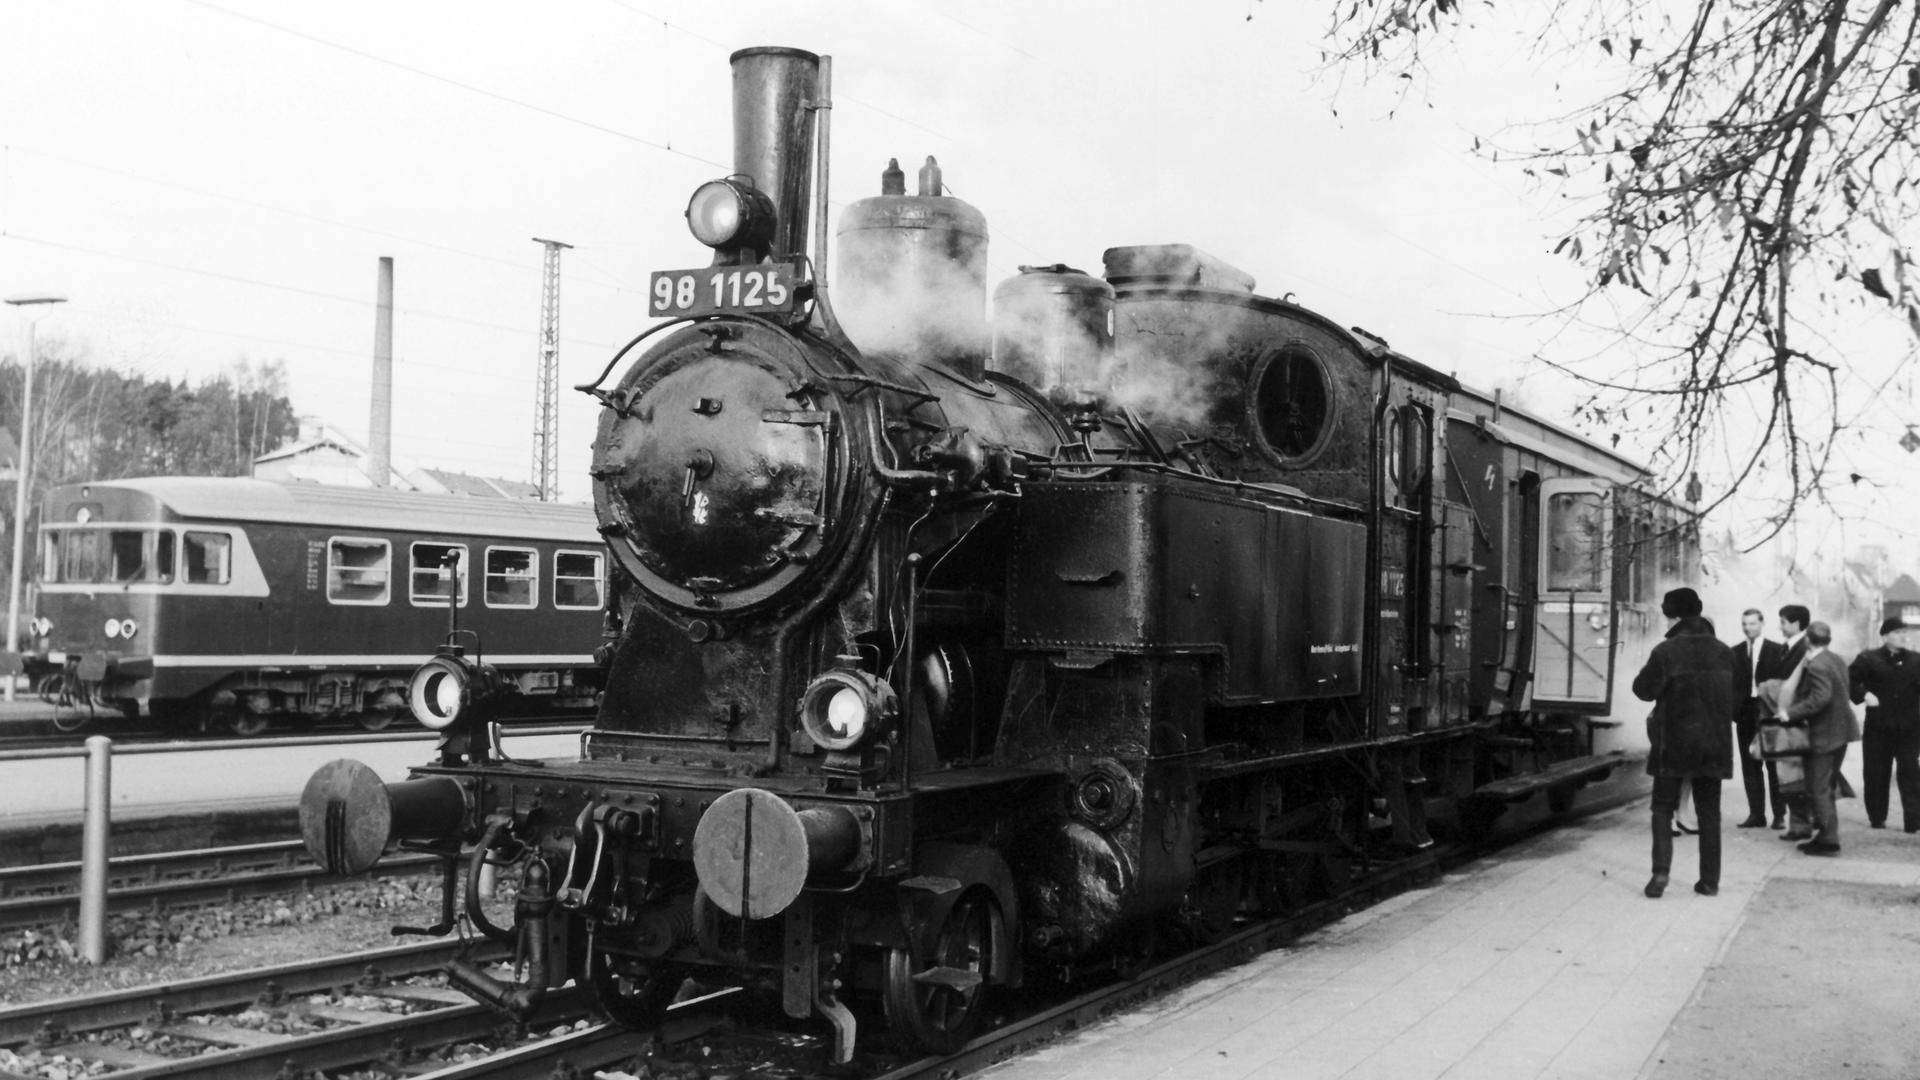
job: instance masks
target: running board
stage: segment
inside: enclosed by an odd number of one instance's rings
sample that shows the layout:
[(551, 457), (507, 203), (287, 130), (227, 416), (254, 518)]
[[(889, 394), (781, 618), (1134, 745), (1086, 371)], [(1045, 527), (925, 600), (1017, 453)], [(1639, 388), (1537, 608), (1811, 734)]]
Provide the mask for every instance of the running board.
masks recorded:
[(1557, 763), (1541, 771), (1494, 781), (1472, 791), (1473, 798), (1509, 803), (1524, 800), (1539, 791), (1564, 784), (1582, 785), (1604, 779), (1616, 768), (1642, 759), (1622, 751), (1613, 751), (1608, 753), (1575, 758)]

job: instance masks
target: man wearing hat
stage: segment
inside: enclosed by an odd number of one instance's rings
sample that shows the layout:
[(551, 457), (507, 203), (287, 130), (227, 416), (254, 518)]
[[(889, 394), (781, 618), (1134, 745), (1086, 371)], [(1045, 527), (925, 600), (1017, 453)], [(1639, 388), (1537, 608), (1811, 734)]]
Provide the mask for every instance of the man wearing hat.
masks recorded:
[(1831, 629), (1825, 622), (1811, 622), (1806, 631), (1807, 652), (1800, 679), (1783, 717), (1788, 725), (1805, 724), (1811, 749), (1805, 757), (1806, 794), (1801, 797), (1815, 831), (1811, 839), (1797, 847), (1808, 855), (1832, 856), (1840, 853), (1838, 818), (1835, 807), (1836, 782), (1848, 743), (1860, 739), (1861, 729), (1850, 702), (1850, 678), (1846, 662), (1831, 650)]
[(1884, 828), (1889, 808), (1889, 776), (1895, 777), (1899, 791), (1905, 832), (1920, 832), (1920, 656), (1913, 649), (1920, 627), (1908, 627), (1897, 617), (1885, 619), (1879, 629), (1883, 645), (1859, 654), (1849, 667), (1851, 701), (1866, 704), (1863, 744), (1864, 800), (1871, 827)]
[(1700, 868), (1695, 892), (1708, 896), (1717, 895), (1721, 866), (1720, 799), (1722, 781), (1732, 777), (1732, 729), (1735, 716), (1733, 688), (1734, 659), (1732, 650), (1717, 639), (1713, 625), (1702, 617), (1703, 603), (1693, 588), (1677, 588), (1666, 593), (1660, 606), (1670, 625), (1666, 637), (1653, 651), (1631, 686), (1637, 698), (1655, 703), (1648, 717), (1649, 754), (1646, 767), (1653, 780), (1652, 813), (1652, 875), (1644, 891), (1649, 898), (1663, 895), (1671, 872), (1673, 845), (1672, 821), (1684, 786), (1690, 786), (1699, 830)]

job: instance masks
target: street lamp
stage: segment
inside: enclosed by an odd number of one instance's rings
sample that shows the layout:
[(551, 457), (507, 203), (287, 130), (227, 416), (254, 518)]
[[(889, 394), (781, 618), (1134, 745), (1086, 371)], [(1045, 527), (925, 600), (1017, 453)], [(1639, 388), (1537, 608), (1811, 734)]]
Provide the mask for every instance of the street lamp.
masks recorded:
[[(12, 554), (5, 634), (6, 652), (11, 662), (17, 664), (19, 655), (18, 620), (22, 583), (22, 571), (25, 554), (25, 537), (30, 485), (30, 432), (34, 363), (36, 317), (24, 319), (24, 349), (22, 354), (23, 382), (19, 430), (17, 438), (15, 509)], [(66, 295), (50, 292), (29, 292), (5, 297), (3, 302), (22, 310), (34, 306), (49, 306), (67, 301)], [(10, 702), (15, 699), (15, 672), (9, 672), (4, 679), (4, 700)]]

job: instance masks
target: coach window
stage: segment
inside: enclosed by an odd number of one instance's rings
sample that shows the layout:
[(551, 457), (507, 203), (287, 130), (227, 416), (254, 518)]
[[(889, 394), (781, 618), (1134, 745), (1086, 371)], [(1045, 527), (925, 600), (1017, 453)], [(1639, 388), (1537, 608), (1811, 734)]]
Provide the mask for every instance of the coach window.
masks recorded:
[(329, 601), (342, 604), (385, 605), (389, 601), (391, 550), (387, 540), (336, 537), (329, 540), (327, 588)]
[(532, 549), (489, 547), (486, 552), (484, 601), (488, 607), (518, 608), (531, 608), (537, 605), (537, 552)]
[(464, 607), (468, 601), (468, 557), (466, 545), (424, 542), (411, 545), (410, 600), (415, 606), (444, 606), (453, 589), (454, 572), (450, 569), (450, 563), (457, 564), (457, 604)]
[(1251, 403), (1255, 428), (1265, 449), (1285, 465), (1303, 464), (1319, 455), (1328, 440), (1333, 424), (1333, 391), (1321, 362), (1311, 351), (1296, 345), (1265, 356), (1255, 366)]
[(231, 580), (231, 537), (224, 533), (187, 531), (184, 535), (185, 582), (190, 584), (226, 585)]
[(596, 552), (562, 550), (555, 553), (554, 561), (554, 607), (566, 609), (598, 609), (603, 606), (605, 574), (604, 554)]

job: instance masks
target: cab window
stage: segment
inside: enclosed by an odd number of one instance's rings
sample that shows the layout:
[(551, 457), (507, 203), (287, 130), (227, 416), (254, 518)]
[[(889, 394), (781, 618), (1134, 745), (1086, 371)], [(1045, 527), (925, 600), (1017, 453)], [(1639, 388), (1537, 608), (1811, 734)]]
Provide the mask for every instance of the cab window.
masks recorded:
[(446, 606), (449, 596), (455, 595), (456, 586), (459, 607), (468, 603), (468, 562), (466, 545), (423, 542), (411, 545), (410, 600), (415, 606)]
[(62, 528), (46, 530), (41, 569), (43, 583), (114, 584), (165, 584), (175, 579), (175, 536), (171, 530), (141, 529)]
[(537, 605), (537, 573), (538, 553), (535, 549), (491, 547), (486, 550), (484, 601), (488, 607), (519, 608), (531, 608)]
[(184, 580), (190, 584), (226, 585), (231, 581), (232, 538), (224, 533), (187, 531), (183, 536), (184, 568)]
[(553, 604), (557, 609), (600, 609), (604, 603), (605, 564), (603, 554), (598, 552), (561, 550), (556, 552), (554, 558)]

